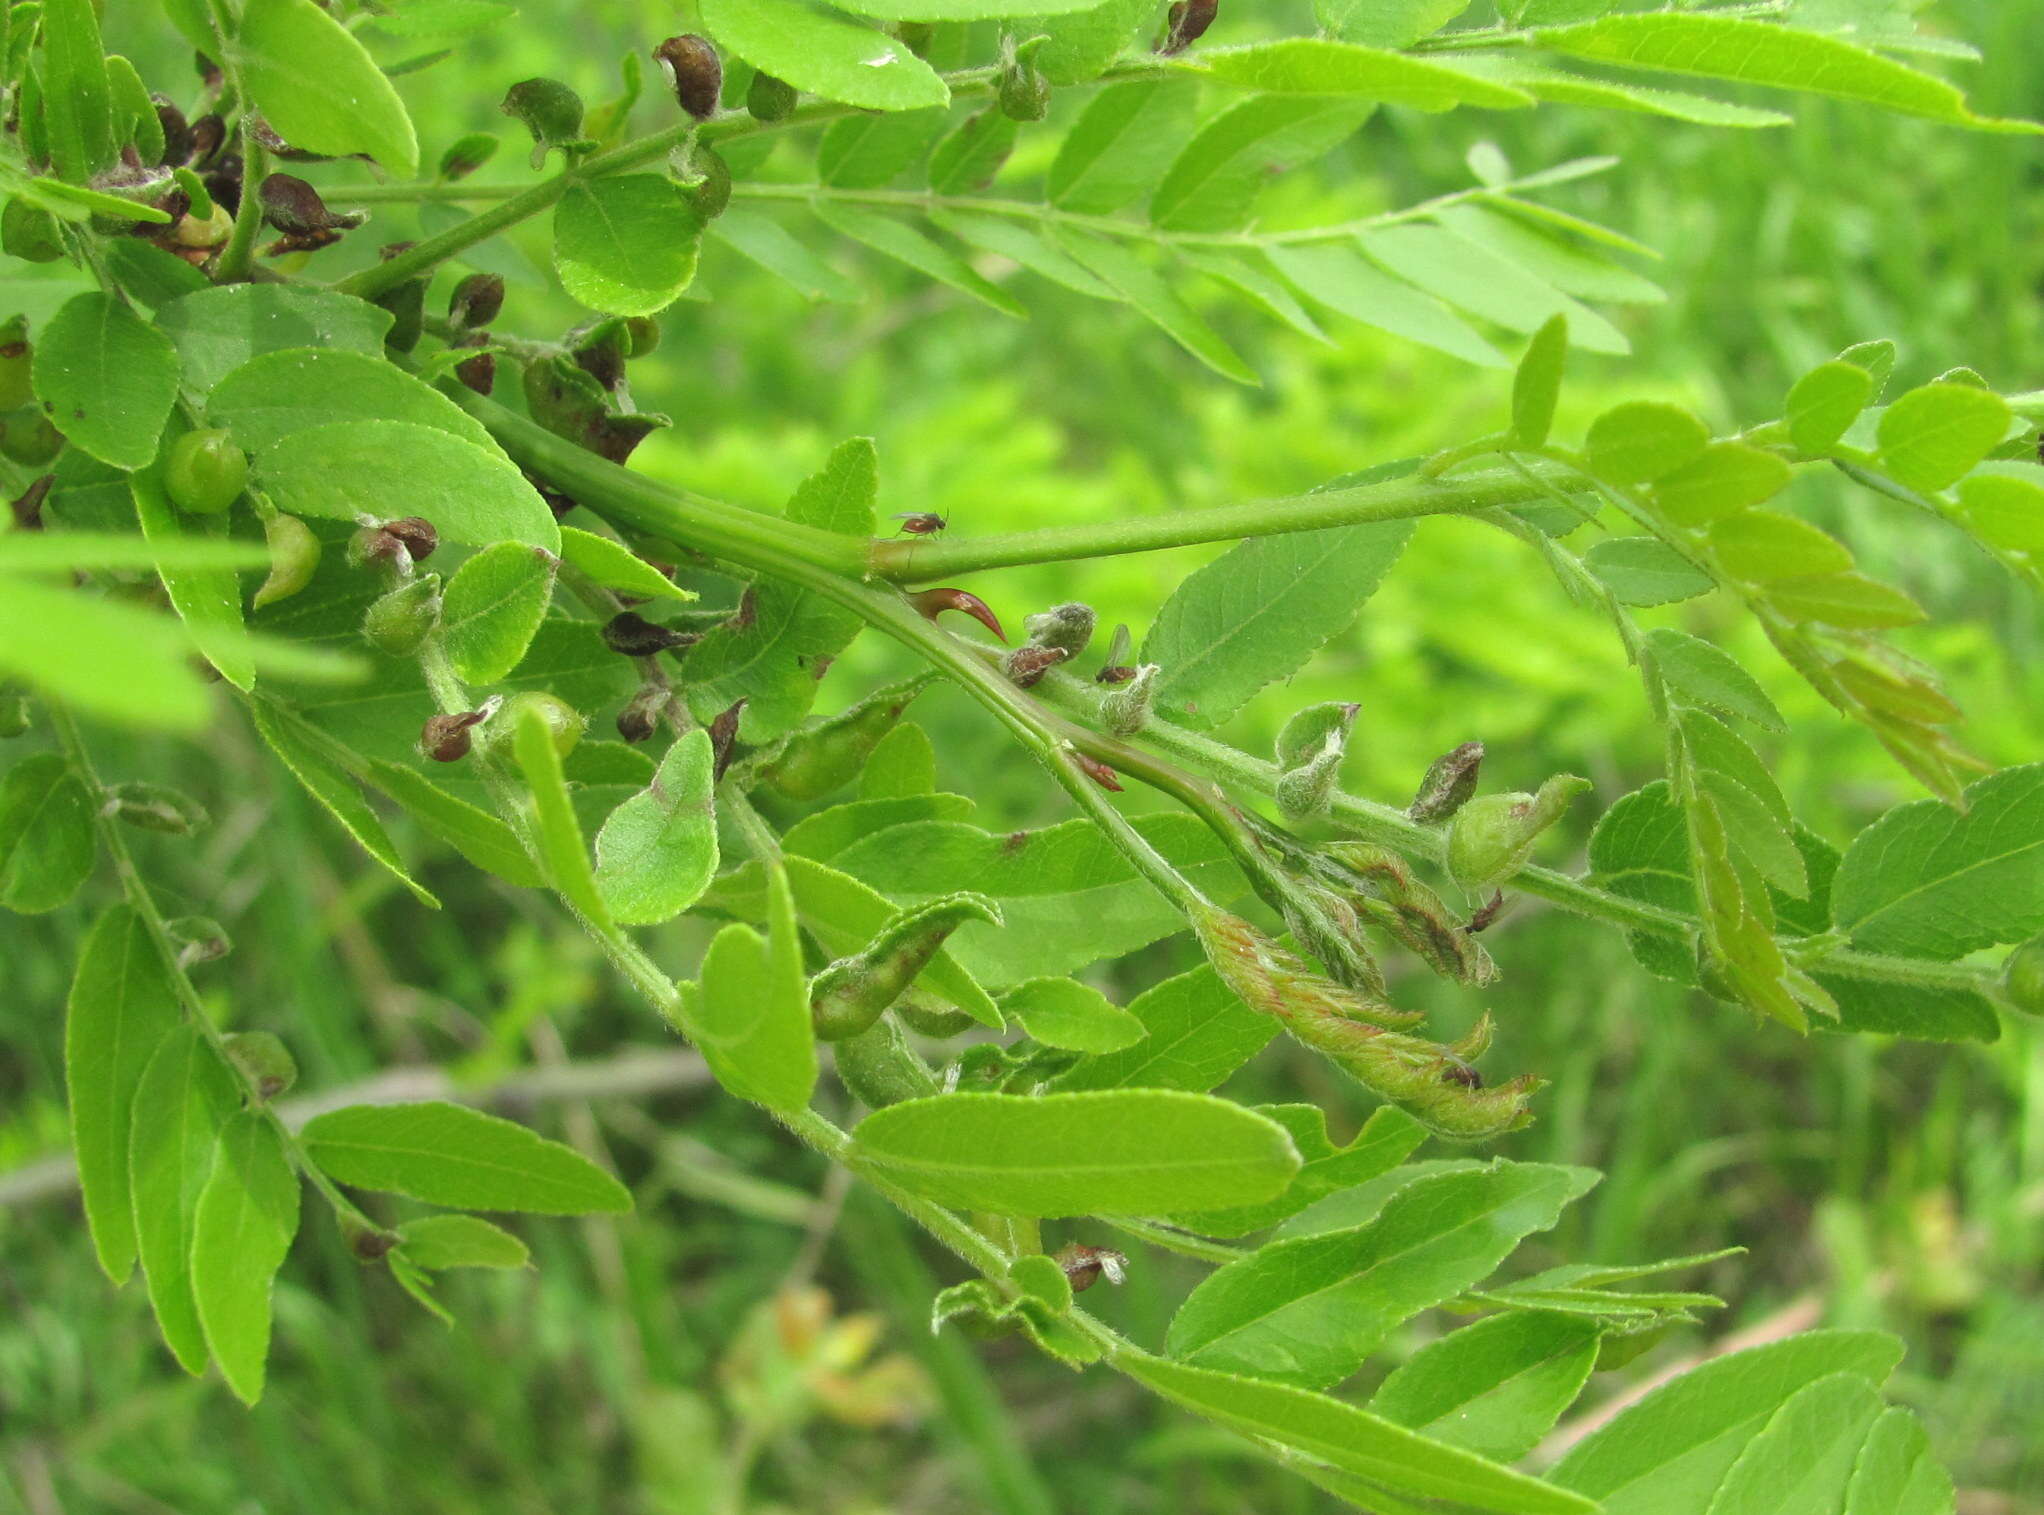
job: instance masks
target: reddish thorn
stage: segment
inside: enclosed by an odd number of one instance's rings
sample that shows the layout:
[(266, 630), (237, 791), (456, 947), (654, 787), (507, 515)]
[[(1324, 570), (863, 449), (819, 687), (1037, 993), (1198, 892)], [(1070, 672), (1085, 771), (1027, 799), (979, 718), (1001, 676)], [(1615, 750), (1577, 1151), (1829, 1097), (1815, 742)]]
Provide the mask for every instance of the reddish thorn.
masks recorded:
[(1119, 782), (1115, 772), (1110, 766), (1082, 752), (1074, 751), (1073, 756), (1079, 767), (1104, 789), (1114, 792), (1123, 792), (1123, 787)]
[(992, 611), (977, 596), (957, 588), (938, 587), (911, 594), (907, 596), (920, 614), (933, 622), (941, 611), (950, 610), (963, 612), (987, 627), (1004, 645), (1008, 642), (1003, 629)]

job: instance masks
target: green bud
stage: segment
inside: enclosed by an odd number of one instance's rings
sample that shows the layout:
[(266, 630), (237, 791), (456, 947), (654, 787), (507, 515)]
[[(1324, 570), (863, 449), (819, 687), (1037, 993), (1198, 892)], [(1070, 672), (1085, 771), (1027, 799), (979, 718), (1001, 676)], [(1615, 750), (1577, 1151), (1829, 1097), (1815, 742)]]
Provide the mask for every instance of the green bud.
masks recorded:
[(501, 276), (489, 273), (474, 273), (463, 278), (451, 293), (448, 310), (450, 323), (463, 331), (490, 326), (500, 313), (505, 293), (505, 282)]
[(442, 606), (440, 575), (427, 572), (396, 587), (374, 602), (366, 613), (362, 626), (363, 636), (379, 651), (391, 657), (405, 657), (416, 653), (439, 624)]
[(1051, 91), (1050, 80), (1032, 64), (1018, 61), (1003, 69), (998, 83), (997, 98), (1002, 114), (1018, 122), (1033, 122), (1043, 120), (1048, 113)]
[(755, 119), (764, 122), (776, 122), (786, 119), (793, 111), (797, 102), (798, 93), (793, 86), (780, 79), (761, 71), (755, 73), (748, 89), (746, 107)]
[(705, 221), (714, 220), (728, 207), (733, 191), (733, 178), (730, 168), (721, 155), (706, 145), (698, 144), (690, 155), (690, 163), (695, 175), (692, 181), (681, 186), (692, 207)]
[(28, 697), (19, 693), (0, 694), (0, 740), (10, 740), (26, 734), (31, 727), (32, 721)]
[(629, 357), (636, 359), (650, 354), (658, 348), (662, 333), (658, 321), (652, 317), (637, 316), (626, 318), (625, 329), (629, 339)]
[(1147, 724), (1151, 713), (1155, 680), (1162, 668), (1156, 664), (1146, 664), (1135, 670), (1129, 681), (1113, 688), (1104, 696), (1100, 707), (1103, 724), (1111, 735), (1125, 738), (1139, 733)]
[(164, 485), (171, 500), (181, 511), (192, 514), (216, 514), (227, 510), (242, 493), (248, 477), (248, 459), (224, 428), (189, 431), (172, 443), (165, 466)]
[(281, 1040), (270, 1032), (248, 1031), (229, 1034), (223, 1039), (229, 1059), (262, 1101), (266, 1102), (288, 1091), (297, 1081), (297, 1069), (294, 1058)]
[(322, 545), (310, 528), (297, 517), (279, 513), (263, 522), (270, 563), (268, 574), (251, 599), (253, 607), (259, 609), (296, 594), (308, 584), (316, 571), (322, 554)]
[(9, 256), (33, 263), (56, 262), (64, 256), (64, 245), (57, 221), (48, 211), (17, 197), (10, 200), (0, 212), (0, 250)]
[(34, 399), (31, 376), (32, 352), (28, 337), (27, 317), (17, 315), (0, 327), (0, 412), (11, 411), (30, 404)]
[(165, 922), (165, 931), (177, 948), (177, 958), (180, 965), (186, 967), (223, 958), (232, 950), (231, 940), (218, 922), (208, 917), (191, 915), (173, 918)]
[(912, 700), (934, 680), (934, 675), (922, 675), (882, 689), (838, 715), (797, 731), (761, 775), (769, 787), (792, 800), (809, 801), (828, 795), (856, 777), (882, 738), (894, 727)]
[(25, 407), (8, 415), (0, 424), (0, 454), (26, 467), (38, 468), (50, 462), (65, 446), (65, 437), (39, 408)]
[(1499, 883), (1526, 865), (1539, 834), (1557, 821), (1575, 795), (1592, 787), (1587, 779), (1561, 774), (1546, 781), (1537, 794), (1515, 793), (1485, 796), (1467, 802), (1452, 819), (1448, 842), (1448, 865), (1451, 876), (1466, 888), (1478, 889)]
[(1024, 629), (1029, 644), (1061, 651), (1067, 659), (1078, 656), (1091, 640), (1097, 619), (1091, 606), (1078, 602), (1069, 602), (1025, 618)]
[(1416, 1012), (1390, 1012), (1388, 1005), (1388, 987), (1362, 928), (1362, 920), (1352, 902), (1333, 891), (1313, 883), (1292, 880), (1277, 904), (1287, 930), (1297, 944), (1321, 962), (1331, 979), (1359, 995), (1371, 1006), (1375, 1021), (1388, 1025), (1416, 1024), (1420, 1018)]
[(1378, 927), (1424, 959), (1434, 971), (1464, 983), (1480, 985), (1494, 981), (1498, 973), (1494, 962), (1434, 891), (1415, 878), (1405, 860), (1396, 853), (1371, 844), (1351, 841), (1328, 846), (1321, 855), (1323, 868), (1340, 876), (1349, 886), (1348, 900), (1368, 924)]
[(584, 106), (577, 92), (558, 81), (537, 76), (512, 85), (499, 108), (525, 126), (534, 140), (530, 163), (534, 170), (542, 166), (548, 151), (557, 148), (567, 152), (580, 148)]
[(205, 827), (209, 820), (208, 812), (192, 798), (175, 789), (147, 782), (135, 781), (110, 786), (107, 790), (106, 812), (115, 819), (139, 828), (176, 836), (188, 836)]
[(1348, 738), (1361, 707), (1354, 703), (1328, 702), (1304, 708), (1289, 719), (1276, 740), (1276, 758), (1280, 773), (1273, 794), (1280, 811), (1290, 821), (1300, 821), (1325, 814), (1338, 781)]
[(2008, 1002), (2017, 1009), (2031, 1015), (2044, 1016), (2044, 937), (2037, 937), (2016, 948), (2004, 962), (2001, 977), (2001, 990)]
[(1451, 818), (1474, 794), (1485, 749), (1480, 740), (1463, 743), (1434, 761), (1423, 778), (1408, 811), (1409, 818), (1422, 823), (1431, 823)]
[(901, 912), (858, 955), (833, 962), (811, 981), (810, 998), (816, 1034), (821, 1040), (838, 1041), (863, 1033), (900, 997), (958, 927), (973, 919), (997, 926), (1003, 921), (999, 909), (988, 899), (974, 894), (953, 894)]
[(483, 166), (494, 156), (500, 145), (496, 138), (486, 133), (473, 133), (460, 138), (444, 151), (438, 163), (438, 175), (442, 180), (455, 181), (464, 178)]
[(536, 711), (546, 726), (558, 755), (565, 759), (579, 743), (586, 725), (586, 719), (565, 701), (549, 692), (527, 691), (511, 696), (483, 727), (486, 747), (494, 754), (508, 754), (511, 742), (525, 712)]
[(900, 1028), (891, 1017), (883, 1017), (863, 1032), (834, 1044), (834, 1067), (845, 1088), (869, 1108), (876, 1109), (907, 1100), (934, 1096), (941, 1092), (929, 1068), (907, 1043)]

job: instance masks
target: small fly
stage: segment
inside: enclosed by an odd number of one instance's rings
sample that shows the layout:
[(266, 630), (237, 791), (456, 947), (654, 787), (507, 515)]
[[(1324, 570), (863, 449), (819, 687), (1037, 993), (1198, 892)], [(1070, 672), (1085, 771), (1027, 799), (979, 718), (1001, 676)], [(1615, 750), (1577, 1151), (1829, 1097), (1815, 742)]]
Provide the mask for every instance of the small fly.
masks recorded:
[(897, 532), (920, 537), (934, 536), (947, 529), (948, 521), (945, 516), (932, 512), (901, 512), (892, 517), (902, 523)]

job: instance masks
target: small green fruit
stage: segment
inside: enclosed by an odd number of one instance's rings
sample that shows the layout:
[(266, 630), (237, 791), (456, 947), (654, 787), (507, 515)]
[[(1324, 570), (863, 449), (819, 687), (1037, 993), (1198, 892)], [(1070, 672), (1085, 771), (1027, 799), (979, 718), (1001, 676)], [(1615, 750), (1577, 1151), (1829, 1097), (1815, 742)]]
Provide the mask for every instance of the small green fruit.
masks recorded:
[(428, 572), (388, 592), (371, 605), (364, 618), (362, 635), (376, 648), (388, 656), (403, 657), (416, 652), (438, 625), (442, 608), (441, 579)]
[(244, 490), (248, 473), (247, 455), (233, 443), (227, 430), (214, 428), (187, 432), (172, 445), (165, 467), (165, 486), (172, 502), (183, 512), (194, 514), (215, 514), (227, 510)]
[(297, 517), (279, 513), (263, 523), (270, 560), (269, 573), (254, 595), (252, 604), (257, 609), (294, 595), (304, 588), (316, 571), (322, 552), (321, 543), (308, 526)]
[(2016, 948), (2004, 962), (2001, 981), (2003, 995), (2014, 1008), (2031, 1015), (2044, 1016), (2044, 937), (2037, 937)]
[(500, 745), (506, 752), (527, 711), (536, 712), (547, 727), (557, 754), (565, 759), (580, 742), (586, 723), (585, 718), (566, 702), (553, 694), (537, 691), (528, 691), (512, 696), (489, 723), (494, 745)]
[(0, 454), (26, 467), (39, 468), (53, 460), (64, 446), (65, 439), (48, 417), (35, 408), (23, 408), (8, 415), (0, 425)]

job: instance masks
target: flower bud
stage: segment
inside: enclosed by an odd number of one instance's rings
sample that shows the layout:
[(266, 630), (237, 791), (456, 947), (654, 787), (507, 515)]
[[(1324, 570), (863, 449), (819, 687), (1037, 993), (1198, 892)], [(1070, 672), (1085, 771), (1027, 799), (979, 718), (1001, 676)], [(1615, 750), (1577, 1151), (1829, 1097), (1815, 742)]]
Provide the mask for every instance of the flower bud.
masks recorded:
[(1592, 787), (1588, 780), (1572, 775), (1559, 775), (1547, 780), (1536, 794), (1514, 793), (1478, 797), (1464, 805), (1451, 822), (1448, 843), (1448, 865), (1451, 876), (1466, 888), (1479, 889), (1501, 882), (1526, 865), (1537, 837), (1560, 817), (1575, 795)]
[(0, 250), (9, 256), (33, 263), (56, 262), (64, 256), (64, 243), (55, 218), (46, 210), (16, 196), (0, 212)]
[(838, 1041), (864, 1033), (906, 990), (958, 927), (973, 919), (999, 927), (1003, 916), (991, 900), (972, 894), (952, 894), (901, 912), (856, 956), (836, 960), (817, 975), (810, 985), (810, 1002), (816, 1035), (823, 1040)]
[(1481, 741), (1464, 742), (1434, 761), (1423, 778), (1408, 811), (1409, 818), (1422, 823), (1430, 823), (1451, 818), (1474, 794), (1485, 749)]
[(227, 430), (216, 428), (186, 432), (172, 444), (165, 464), (164, 487), (171, 501), (179, 510), (192, 514), (216, 514), (227, 510), (245, 489), (248, 472), (248, 457), (232, 440)]
[(273, 515), (261, 525), (265, 546), (270, 549), (270, 574), (255, 590), (255, 597), (248, 602), (257, 609), (291, 597), (311, 583), (319, 567), (320, 542), (309, 525), (294, 515)]
[(439, 178), (446, 181), (457, 181), (468, 176), (486, 164), (498, 150), (499, 141), (488, 133), (473, 133), (459, 138), (442, 153), (437, 169)]
[(472, 729), (485, 720), (490, 713), (489, 707), (472, 711), (436, 714), (424, 722), (417, 745), (420, 755), (441, 763), (457, 761), (469, 754), (472, 744)]
[(793, 111), (797, 102), (797, 91), (793, 86), (778, 78), (761, 71), (755, 73), (748, 89), (747, 110), (758, 121), (769, 123), (785, 120)]
[(2044, 1016), (2044, 937), (2037, 937), (2016, 948), (2003, 963), (2000, 986), (2003, 995), (2013, 1007), (2030, 1015)]
[(55, 481), (55, 473), (44, 473), (31, 482), (24, 491), (9, 502), (9, 510), (15, 529), (31, 531), (42, 529), (41, 512)]
[(0, 425), (0, 454), (26, 467), (38, 468), (50, 462), (64, 447), (65, 439), (46, 414), (36, 408), (24, 408), (11, 413)]
[(496, 373), (496, 357), (494, 352), (486, 351), (456, 363), (452, 371), (457, 381), (477, 394), (487, 396), (493, 392)]
[(402, 1239), (397, 1233), (368, 1226), (350, 1216), (342, 1216), (341, 1221), (342, 1233), (350, 1252), (358, 1262), (366, 1265), (381, 1261), (398, 1247)]
[(692, 33), (668, 37), (654, 49), (653, 56), (667, 69), (680, 107), (698, 121), (709, 119), (717, 112), (723, 76), (721, 59), (714, 45), (706, 38)]
[(267, 1102), (288, 1091), (296, 1083), (297, 1071), (295, 1060), (283, 1042), (272, 1033), (261, 1031), (247, 1031), (228, 1034), (223, 1040), (229, 1060), (263, 1102)]
[(189, 836), (204, 828), (210, 819), (206, 810), (190, 797), (175, 789), (138, 780), (110, 786), (106, 792), (106, 813), (115, 819), (142, 829), (180, 837)]
[(1069, 602), (1025, 618), (1024, 629), (1030, 645), (1059, 649), (1067, 659), (1080, 655), (1090, 641), (1094, 631), (1096, 618), (1091, 606), (1078, 602)]
[(1118, 1286), (1124, 1281), (1128, 1258), (1117, 1250), (1073, 1242), (1060, 1249), (1053, 1257), (1065, 1274), (1074, 1294), (1083, 1292), (1091, 1287), (1104, 1275), (1111, 1285)]
[(720, 782), (737, 756), (738, 746), (737, 740), (747, 699), (742, 697), (716, 716), (711, 723), (709, 729), (713, 758), (713, 782)]
[[(1100, 708), (1103, 723), (1109, 733), (1117, 737), (1128, 737), (1139, 733), (1148, 722), (1152, 709), (1154, 682), (1161, 669), (1158, 664), (1146, 664), (1129, 672), (1129, 679), (1103, 697)], [(1103, 669), (1101, 678), (1110, 670)]]
[(674, 630), (649, 620), (633, 611), (625, 611), (613, 617), (603, 625), (601, 635), (605, 644), (611, 651), (634, 658), (650, 657), (669, 649), (688, 646), (701, 639), (698, 635)]
[(492, 753), (507, 752), (525, 713), (535, 712), (545, 725), (557, 754), (565, 760), (579, 743), (586, 725), (586, 719), (563, 699), (545, 691), (525, 691), (512, 696), (496, 711), (491, 713), (485, 726), (486, 744)]
[(883, 1017), (862, 1033), (835, 1042), (833, 1065), (846, 1090), (872, 1110), (907, 1100), (934, 1096), (941, 1092), (929, 1068), (913, 1050), (892, 1018)]
[(878, 691), (838, 715), (796, 731), (761, 776), (772, 789), (790, 799), (807, 802), (828, 795), (856, 777), (884, 736), (895, 726), (911, 701), (934, 680), (934, 675), (922, 675)]
[(1204, 35), (1217, 15), (1218, 0), (1178, 0), (1168, 9), (1166, 31), (1156, 50), (1161, 54), (1170, 55), (1181, 52)]
[(403, 544), (413, 563), (422, 562), (434, 554), (439, 542), (437, 530), (429, 520), (418, 516), (408, 516), (385, 522), (381, 530)]
[(645, 685), (618, 713), (615, 723), (619, 735), (624, 741), (634, 744), (648, 740), (657, 732), (661, 716), (673, 698), (672, 690), (662, 682)]
[(473, 273), (463, 278), (451, 293), (448, 307), (450, 324), (465, 331), (488, 327), (500, 313), (505, 293), (505, 283), (501, 276), (489, 273)]
[(190, 915), (170, 919), (165, 922), (165, 931), (176, 948), (177, 961), (182, 968), (223, 958), (232, 950), (231, 940), (218, 922), (208, 917)]
[(301, 178), (281, 173), (272, 173), (258, 187), (257, 194), (265, 222), (288, 237), (307, 240), (358, 226), (367, 218), (363, 213), (334, 214), (326, 205), (314, 186)]
[(1040, 121), (1048, 114), (1051, 95), (1050, 81), (1032, 62), (1018, 59), (1003, 68), (997, 85), (997, 100), (1002, 114), (1015, 121), (1024, 123)]
[(361, 632), (374, 648), (391, 657), (407, 657), (418, 651), (439, 624), (442, 607), (441, 582), (438, 574), (426, 573), (397, 586), (372, 604), (365, 615)]
[(945, 610), (954, 610), (967, 614), (987, 627), (1003, 644), (1007, 640), (998, 620), (990, 609), (978, 597), (960, 589), (939, 586), (905, 596), (921, 615), (935, 623), (938, 614)]
[(1348, 738), (1361, 707), (1356, 703), (1327, 702), (1302, 709), (1289, 719), (1276, 740), (1276, 758), (1280, 773), (1273, 793), (1280, 812), (1292, 822), (1317, 817), (1326, 813), (1339, 778)]
[(1017, 688), (1028, 689), (1039, 683), (1051, 668), (1068, 659), (1071, 654), (1061, 649), (1032, 644), (1015, 649), (1004, 659), (1003, 668), (1006, 675)]
[(530, 163), (534, 169), (541, 167), (549, 150), (558, 148), (568, 153), (580, 148), (584, 106), (580, 96), (564, 83), (539, 76), (512, 85), (499, 108), (525, 126), (534, 140)]

